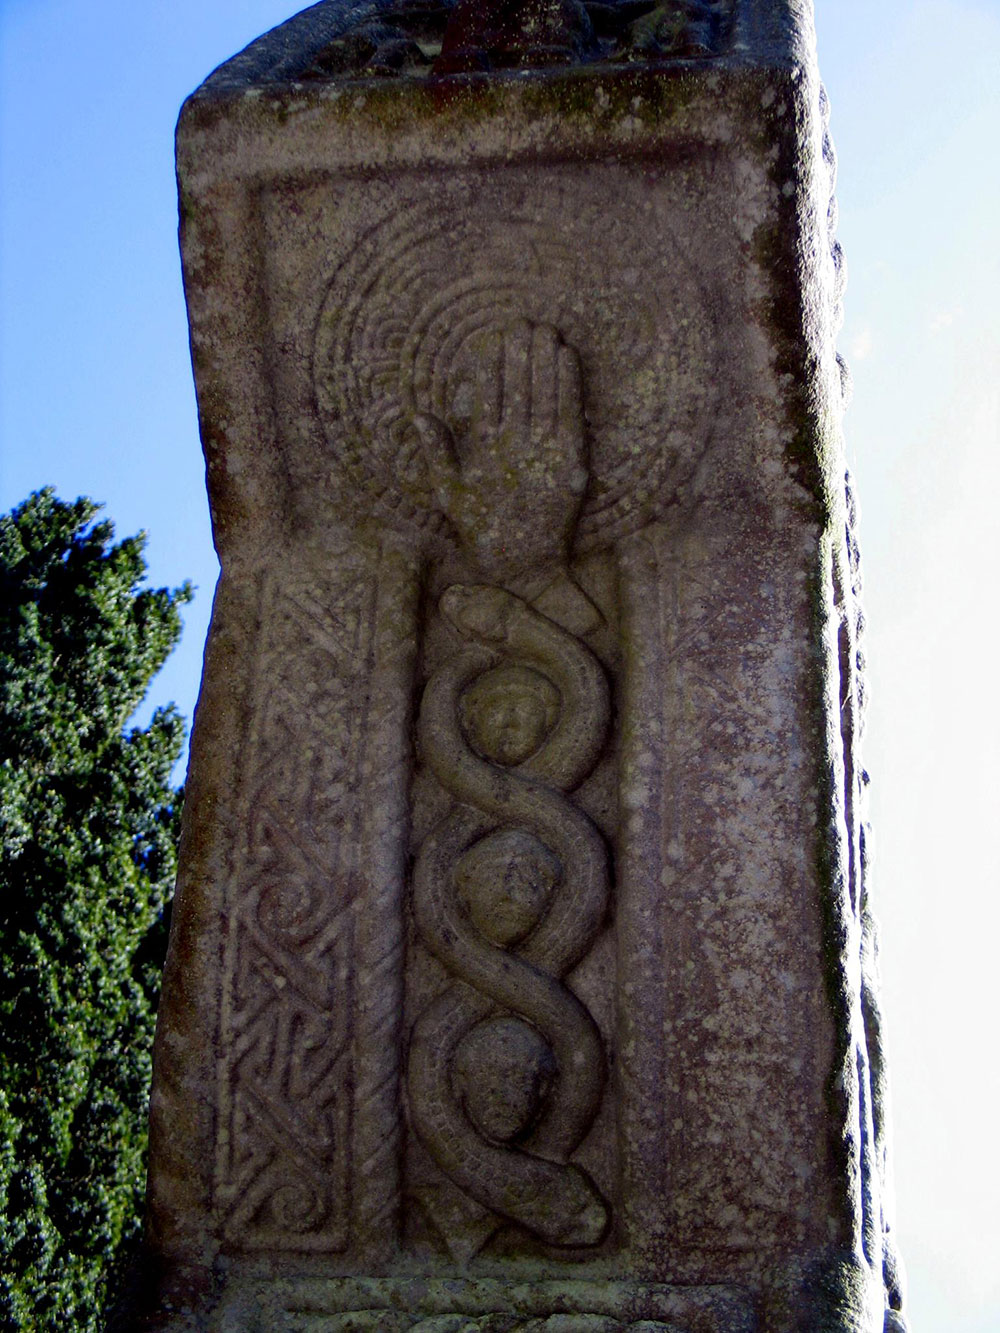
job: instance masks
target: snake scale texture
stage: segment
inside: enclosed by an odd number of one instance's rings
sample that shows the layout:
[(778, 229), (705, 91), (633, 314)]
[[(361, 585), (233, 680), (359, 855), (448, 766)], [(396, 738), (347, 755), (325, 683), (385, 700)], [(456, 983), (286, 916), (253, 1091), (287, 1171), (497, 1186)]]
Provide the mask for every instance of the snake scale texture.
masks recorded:
[[(588, 953), (606, 916), (609, 892), (608, 851), (595, 825), (567, 796), (592, 771), (606, 742), (610, 716), (607, 679), (600, 663), (585, 644), (505, 589), (487, 585), (455, 585), (442, 596), (442, 613), (469, 643), (432, 675), (423, 694), (418, 726), (423, 758), (455, 803), (449, 816), (423, 840), (414, 869), (413, 909), (422, 940), (456, 980), (417, 1018), (407, 1067), (410, 1106), (415, 1130), (439, 1167), (467, 1194), (497, 1215), (520, 1224), (552, 1245), (596, 1245), (608, 1227), (608, 1207), (590, 1176), (568, 1160), (589, 1130), (601, 1101), (605, 1075), (603, 1044), (593, 1017), (562, 980)], [(476, 1128), (456, 1095), (452, 1074), (457, 1050), (474, 1027), (497, 1014), (512, 1016), (541, 1036), (554, 1057), (556, 1074), (531, 1125), (515, 1141), (497, 1142)], [(515, 947), (499, 947), (476, 928), (455, 893), (455, 866), (464, 853), (499, 830), (515, 830), (538, 841), (561, 867), (558, 887), (543, 916)], [(554, 685), (561, 699), (557, 718), (536, 752), (515, 767), (495, 762), (472, 749), (460, 723), (462, 694), (485, 672), (503, 663), (529, 668)]]

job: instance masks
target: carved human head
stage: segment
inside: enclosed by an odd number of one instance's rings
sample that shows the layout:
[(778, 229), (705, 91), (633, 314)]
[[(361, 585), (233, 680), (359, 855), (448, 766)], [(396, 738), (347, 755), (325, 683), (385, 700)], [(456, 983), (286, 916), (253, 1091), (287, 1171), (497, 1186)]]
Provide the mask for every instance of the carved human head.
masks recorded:
[(460, 709), (462, 726), (472, 746), (485, 758), (507, 767), (520, 765), (539, 749), (557, 721), (560, 704), (559, 691), (547, 677), (531, 668), (522, 665), (502, 664), (483, 673), (462, 694)]

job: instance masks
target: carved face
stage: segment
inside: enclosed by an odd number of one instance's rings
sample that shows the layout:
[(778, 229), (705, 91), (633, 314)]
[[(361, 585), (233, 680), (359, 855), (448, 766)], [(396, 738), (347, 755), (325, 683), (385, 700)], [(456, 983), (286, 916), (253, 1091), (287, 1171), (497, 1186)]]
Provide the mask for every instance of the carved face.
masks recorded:
[(468, 739), (481, 756), (504, 766), (515, 766), (525, 761), (538, 750), (556, 723), (560, 702), (559, 692), (549, 679), (533, 669), (521, 666), (502, 665), (484, 673), (464, 692), (461, 702), (461, 720)]
[(562, 877), (562, 867), (554, 853), (529, 832), (517, 829), (505, 829), (483, 838), (462, 855), (455, 868), (455, 884), (458, 897), (474, 924), (486, 938), (502, 947), (508, 947), (528, 935), (547, 910), (554, 890)]
[(505, 1017), (480, 1022), (464, 1037), (456, 1053), (453, 1074), (456, 1090), (470, 1119), (485, 1137), (501, 1142), (513, 1141), (530, 1129), (544, 1103), (557, 1071), (554, 1055), (548, 1044), (535, 1028), (517, 1018)]

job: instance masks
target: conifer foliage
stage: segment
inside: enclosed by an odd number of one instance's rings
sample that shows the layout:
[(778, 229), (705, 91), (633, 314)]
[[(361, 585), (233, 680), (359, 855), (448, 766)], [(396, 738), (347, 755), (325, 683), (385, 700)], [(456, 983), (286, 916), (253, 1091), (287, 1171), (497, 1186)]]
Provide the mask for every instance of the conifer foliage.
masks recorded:
[(145, 590), (144, 535), (114, 543), (111, 523), (93, 521), (98, 506), (85, 498), (67, 504), (45, 489), (0, 519), (0, 1330), (98, 1330), (102, 1308), (140, 1223), (152, 1033), (165, 931), (163, 918), (174, 875), (180, 791), (171, 787), (171, 771), (183, 742), (183, 722), (173, 706), (156, 711), (148, 727), (124, 729), (180, 634), (179, 606), (190, 598), (190, 588)]

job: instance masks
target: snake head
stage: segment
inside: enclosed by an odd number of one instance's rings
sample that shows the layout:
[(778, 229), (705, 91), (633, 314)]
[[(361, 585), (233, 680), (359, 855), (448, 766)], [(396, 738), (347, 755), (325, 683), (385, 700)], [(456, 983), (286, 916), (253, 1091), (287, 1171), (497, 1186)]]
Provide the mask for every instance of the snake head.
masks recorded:
[(550, 1201), (554, 1205), (550, 1216), (542, 1216), (527, 1224), (551, 1244), (563, 1246), (591, 1246), (599, 1244), (607, 1230), (610, 1217), (608, 1207), (594, 1183), (582, 1169), (572, 1164), (561, 1167), (561, 1176), (556, 1183)]
[(463, 636), (476, 638), (491, 644), (501, 644), (506, 640), (510, 615), (516, 604), (516, 599), (504, 590), (490, 585), (464, 585), (456, 584), (448, 588), (442, 596), (440, 606), (444, 615)]

